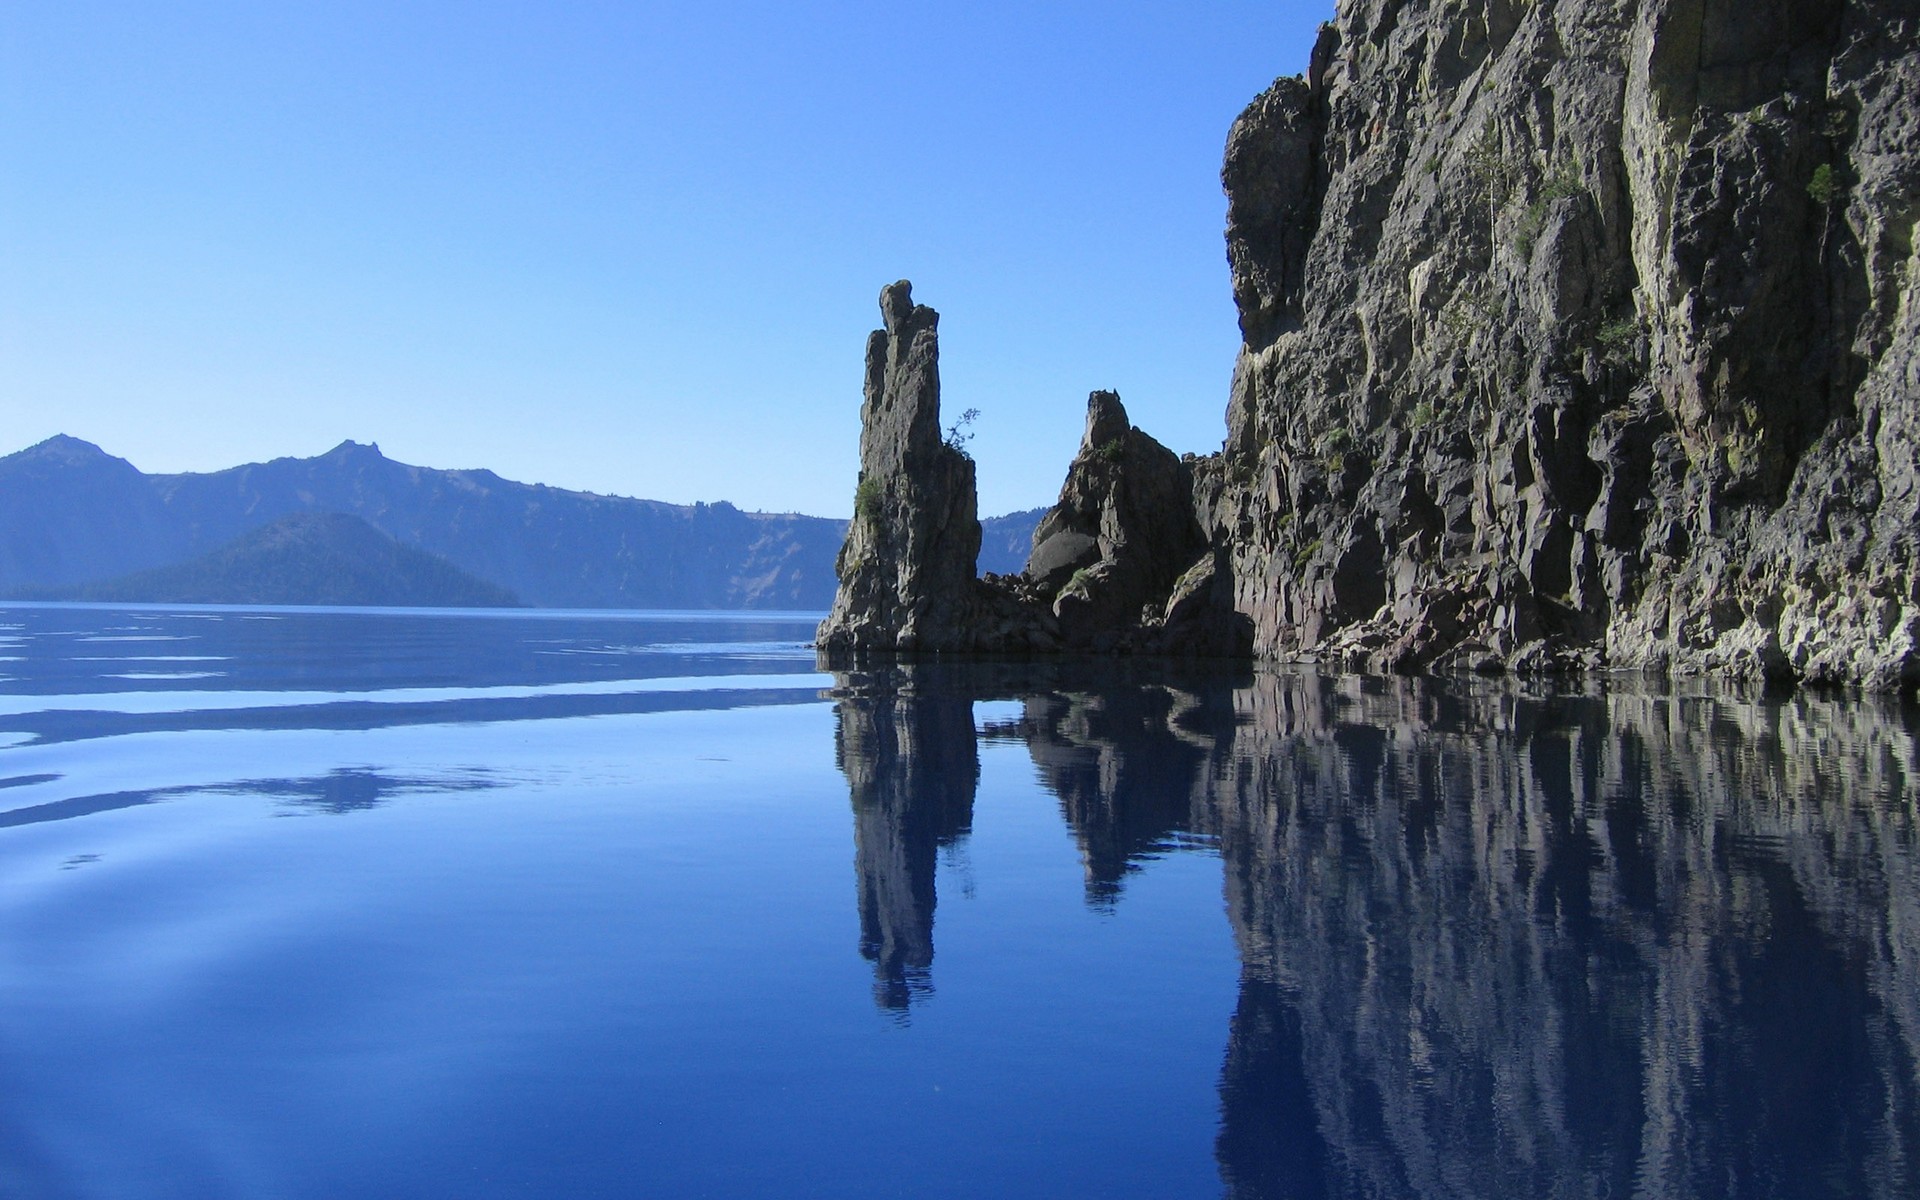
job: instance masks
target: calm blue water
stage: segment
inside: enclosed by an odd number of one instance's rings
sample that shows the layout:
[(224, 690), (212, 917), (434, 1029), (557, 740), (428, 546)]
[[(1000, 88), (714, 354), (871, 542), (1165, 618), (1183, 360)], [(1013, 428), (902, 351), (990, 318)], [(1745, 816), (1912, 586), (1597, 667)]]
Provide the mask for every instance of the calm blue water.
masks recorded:
[(776, 1196), (1049, 1197), (1920, 1196), (1920, 718), (1898, 703), (1730, 692), (1336, 678), (1228, 668), (1005, 666), (817, 670), (808, 615), (121, 609), (0, 605), (0, 1197)]

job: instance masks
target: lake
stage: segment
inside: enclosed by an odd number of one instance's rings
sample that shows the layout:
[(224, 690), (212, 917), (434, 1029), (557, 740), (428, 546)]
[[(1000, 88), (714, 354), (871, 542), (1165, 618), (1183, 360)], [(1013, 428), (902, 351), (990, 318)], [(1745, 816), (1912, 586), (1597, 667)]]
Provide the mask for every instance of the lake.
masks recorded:
[(807, 645), (817, 614), (461, 612), (0, 605), (0, 1197), (1763, 1197), (1920, 1195), (1920, 719), (1910, 703), (1715, 686), (1394, 679), (1174, 663), (901, 665), (823, 672)]

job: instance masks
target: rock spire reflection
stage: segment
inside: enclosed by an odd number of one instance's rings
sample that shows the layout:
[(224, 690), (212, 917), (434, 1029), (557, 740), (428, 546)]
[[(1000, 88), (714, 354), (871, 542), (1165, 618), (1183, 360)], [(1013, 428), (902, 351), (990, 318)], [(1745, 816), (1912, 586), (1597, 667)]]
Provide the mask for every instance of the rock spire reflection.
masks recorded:
[(1726, 692), (1536, 691), (1505, 683), (1262, 675), (1231, 680), (1075, 677), (1056, 665), (1029, 676), (1012, 669), (900, 668), (885, 676), (840, 677), (841, 761), (853, 798), (863, 938), (882, 1002), (897, 1007), (928, 983), (937, 847), (967, 832), (979, 773), (973, 700), (1021, 699), (1023, 717), (990, 727), (988, 737), (1022, 741), (1080, 845), (1091, 904), (1116, 904), (1126, 875), (1193, 838), (1218, 846), (1241, 968), (1240, 997), (1225, 1037), (1216, 1156), (1227, 1195), (1257, 1200), (1285, 1196), (1908, 1196), (1920, 1171), (1920, 727), (1912, 708), (1801, 695), (1780, 699)]
[(853, 816), (861, 954), (874, 964), (876, 1003), (889, 1010), (904, 1013), (914, 997), (931, 989), (936, 866), (940, 850), (964, 837), (969, 829), (980, 768), (970, 695), (948, 685), (938, 666), (906, 666), (838, 676), (837, 697), (836, 761), (848, 780)]
[(1086, 685), (1026, 697), (1020, 731), (1043, 785), (1060, 800), (1062, 815), (1080, 847), (1089, 903), (1104, 907), (1117, 901), (1126, 876), (1166, 849), (1197, 822), (1191, 808), (1198, 793), (1194, 785), (1219, 742), (1219, 732), (1208, 724), (1230, 714), (1230, 693), (1217, 689), (1210, 709), (1200, 692), (1114, 680), (1102, 689)]

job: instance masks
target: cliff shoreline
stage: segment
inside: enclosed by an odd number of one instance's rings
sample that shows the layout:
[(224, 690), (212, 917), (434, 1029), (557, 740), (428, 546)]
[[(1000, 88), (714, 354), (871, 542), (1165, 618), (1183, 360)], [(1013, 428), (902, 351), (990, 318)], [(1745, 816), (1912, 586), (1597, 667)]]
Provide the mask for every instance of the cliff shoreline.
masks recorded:
[[(1228, 258), (1242, 336), (1220, 453), (1177, 461), (1127, 424), (1117, 397), (1094, 396), (1086, 439), (1022, 576), (975, 581), (964, 557), (972, 464), (950, 466), (947, 516), (913, 498), (923, 467), (868, 456), (868, 420), (860, 484), (887, 498), (847, 541), (887, 569), (842, 552), (841, 598), (820, 636), (828, 651), (1240, 653), (1379, 671), (1632, 669), (1900, 690), (1920, 684), (1920, 269), (1920, 13), (1910, 0), (1758, 0), (1734, 10), (1700, 1), (1347, 0), (1321, 34), (1304, 76), (1279, 80), (1234, 122), (1224, 155)], [(921, 421), (938, 441), (937, 343), (919, 361)], [(867, 408), (897, 406), (884, 330)]]

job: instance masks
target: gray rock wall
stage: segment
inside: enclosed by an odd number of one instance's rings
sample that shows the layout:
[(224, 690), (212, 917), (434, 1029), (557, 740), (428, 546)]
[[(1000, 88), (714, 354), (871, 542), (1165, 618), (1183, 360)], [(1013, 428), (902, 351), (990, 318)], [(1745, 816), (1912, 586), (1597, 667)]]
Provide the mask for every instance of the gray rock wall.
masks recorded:
[(912, 303), (907, 281), (882, 290), (883, 327), (869, 337), (856, 510), (836, 565), (840, 589), (815, 639), (825, 658), (841, 666), (873, 654), (980, 654), (1004, 656), (1088, 651), (1244, 655), (1252, 639), (1232, 610), (1226, 574), (1196, 517), (1194, 467), (1130, 424), (1117, 394), (1092, 393), (1084, 442), (1067, 472), (1058, 503), (1039, 520), (1025, 571), (976, 576), (982, 533), (976, 517), (974, 461), (940, 430), (937, 312)]
[(1063, 644), (1075, 648), (1200, 651), (1225, 654), (1244, 647), (1202, 645), (1192, 621), (1171, 629), (1165, 616), (1183, 594), (1179, 587), (1187, 570), (1212, 563), (1208, 543), (1194, 515), (1192, 466), (1132, 424), (1118, 395), (1107, 390), (1091, 393), (1083, 441), (1066, 474), (1057, 503), (1037, 525), (1025, 576), (1056, 620)]
[(1304, 78), (1278, 80), (1232, 127), (1225, 156), (1229, 257), (1243, 334), (1217, 488), (1205, 496), (1201, 517), (1231, 558), (1236, 607), (1254, 619), (1257, 652), (1390, 668), (1619, 665), (1896, 686), (1920, 680), (1920, 601), (1914, 561), (1920, 518), (1920, 384), (1912, 233), (1920, 197), (1920, 4), (1882, 0), (1647, 1), (1356, 0), (1324, 29)]

